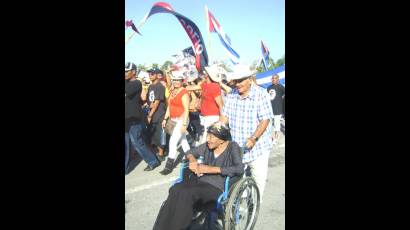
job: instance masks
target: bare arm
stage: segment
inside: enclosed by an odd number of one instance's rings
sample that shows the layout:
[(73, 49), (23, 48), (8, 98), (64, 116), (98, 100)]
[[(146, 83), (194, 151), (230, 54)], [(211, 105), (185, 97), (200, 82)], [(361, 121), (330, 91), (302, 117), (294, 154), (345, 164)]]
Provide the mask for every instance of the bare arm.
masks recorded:
[(165, 116), (164, 114), (164, 118), (162, 122), (162, 127), (165, 128), (166, 122), (166, 121), (168, 118), (170, 113), (169, 110), (170, 105), (169, 104), (170, 104), (169, 101), (171, 99), (168, 99), (168, 105), (166, 111)]
[(199, 85), (189, 85), (185, 87), (188, 91), (201, 90), (202, 90), (201, 86)]
[(221, 87), (225, 92), (227, 94), (231, 92), (232, 90), (232, 88), (225, 84), (221, 82), (219, 82), (219, 83)]
[(223, 101), (221, 95), (220, 95), (216, 97), (215, 98), (216, 104), (217, 104), (219, 108), (220, 114), (222, 113), (223, 103)]
[(147, 90), (149, 89), (145, 88), (145, 84), (142, 84), (143, 88), (142, 86), (141, 97), (141, 99), (143, 103), (146, 102), (147, 96), (147, 92), (148, 94)]
[(160, 101), (158, 100), (153, 100), (155, 101), (151, 103), (150, 107), (150, 111), (147, 118), (148, 118), (148, 123), (151, 123), (152, 116), (154, 115), (160, 103)]
[(168, 71), (165, 72), (166, 84), (169, 89), (171, 88), (171, 83), (170, 72)]
[(225, 115), (220, 115), (219, 120), (220, 121), (227, 125), (229, 124), (229, 122), (228, 117), (224, 116)]
[(189, 99), (188, 94), (184, 94), (181, 99), (184, 110), (182, 117), (183, 121), (183, 125), (181, 129), (181, 132), (185, 132), (188, 125), (189, 111)]

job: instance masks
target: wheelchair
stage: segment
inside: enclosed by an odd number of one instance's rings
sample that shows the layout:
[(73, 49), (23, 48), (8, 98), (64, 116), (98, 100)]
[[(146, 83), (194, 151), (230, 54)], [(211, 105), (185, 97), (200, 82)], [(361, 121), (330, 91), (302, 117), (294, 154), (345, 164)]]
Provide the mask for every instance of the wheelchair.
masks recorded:
[[(215, 203), (206, 204), (201, 207), (194, 207), (194, 213), (191, 225), (189, 229), (194, 230), (204, 229), (211, 230), (252, 230), (256, 223), (260, 207), (260, 195), (259, 190), (254, 179), (250, 176), (250, 172), (249, 168), (245, 167), (245, 173), (243, 177), (233, 181), (229, 176), (225, 180), (224, 190)], [(177, 183), (181, 183), (184, 179), (188, 179), (190, 170), (188, 169), (189, 162), (185, 160), (181, 163), (179, 178), (174, 182), (172, 186)]]

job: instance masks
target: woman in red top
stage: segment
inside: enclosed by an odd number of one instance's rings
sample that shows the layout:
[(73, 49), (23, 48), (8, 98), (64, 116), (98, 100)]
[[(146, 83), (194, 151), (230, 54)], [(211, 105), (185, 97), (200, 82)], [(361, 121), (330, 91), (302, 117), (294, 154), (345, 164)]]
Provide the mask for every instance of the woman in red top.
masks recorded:
[(182, 72), (178, 71), (173, 71), (171, 78), (173, 86), (173, 89), (168, 100), (168, 105), (166, 113), (162, 122), (162, 127), (164, 128), (166, 124), (166, 120), (169, 118), (177, 123), (176, 124), (171, 135), (169, 143), (169, 149), (168, 158), (164, 169), (160, 172), (162, 175), (166, 175), (172, 172), (177, 151), (177, 146), (180, 141), (184, 152), (188, 151), (190, 147), (186, 138), (187, 131), (187, 127), (189, 123), (189, 97), (186, 89), (182, 86), (182, 82), (184, 78)]
[[(223, 106), (223, 102), (221, 94), (221, 88), (219, 83), (222, 79), (222, 70), (216, 65), (213, 65), (205, 67), (205, 71), (206, 77), (204, 82), (199, 85), (195, 86), (188, 86), (187, 90), (202, 90), (201, 98), (200, 117), (201, 123), (205, 131), (213, 123), (218, 121)], [(207, 132), (204, 132), (202, 137), (198, 144), (206, 143)]]

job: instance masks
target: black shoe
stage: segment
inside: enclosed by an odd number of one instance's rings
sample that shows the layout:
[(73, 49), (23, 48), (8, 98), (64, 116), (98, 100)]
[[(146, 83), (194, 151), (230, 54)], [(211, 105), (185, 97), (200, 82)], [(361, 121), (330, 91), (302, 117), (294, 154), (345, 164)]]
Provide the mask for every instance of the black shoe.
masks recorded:
[(170, 174), (173, 170), (172, 169), (164, 168), (161, 172), (160, 170), (160, 174), (165, 175), (166, 175)]
[(148, 165), (147, 166), (144, 170), (145, 171), (152, 171), (153, 170), (161, 164), (158, 162), (156, 163), (152, 166)]
[(171, 173), (173, 171), (174, 165), (174, 159), (172, 159), (168, 157), (165, 167), (160, 173), (163, 175), (167, 175)]

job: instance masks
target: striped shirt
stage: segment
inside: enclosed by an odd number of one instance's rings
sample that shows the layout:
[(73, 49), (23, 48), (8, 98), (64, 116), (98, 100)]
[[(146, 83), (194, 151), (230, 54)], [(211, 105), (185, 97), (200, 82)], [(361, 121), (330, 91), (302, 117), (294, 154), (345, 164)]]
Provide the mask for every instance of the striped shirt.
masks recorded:
[[(252, 83), (249, 94), (245, 98), (240, 98), (239, 92), (236, 88), (230, 93), (226, 95), (222, 111), (222, 115), (228, 118), (229, 126), (231, 130), (232, 140), (238, 143), (241, 147), (245, 146), (246, 140), (253, 135), (261, 120), (269, 119), (271, 124), (273, 120), (273, 114), (269, 95), (265, 89)], [(251, 150), (245, 150), (243, 157), (243, 163), (247, 163), (256, 160), (256, 158), (264, 154), (269, 154), (273, 145), (270, 139), (270, 135), (272, 131), (272, 125), (268, 125), (262, 136), (258, 140), (255, 145)]]

